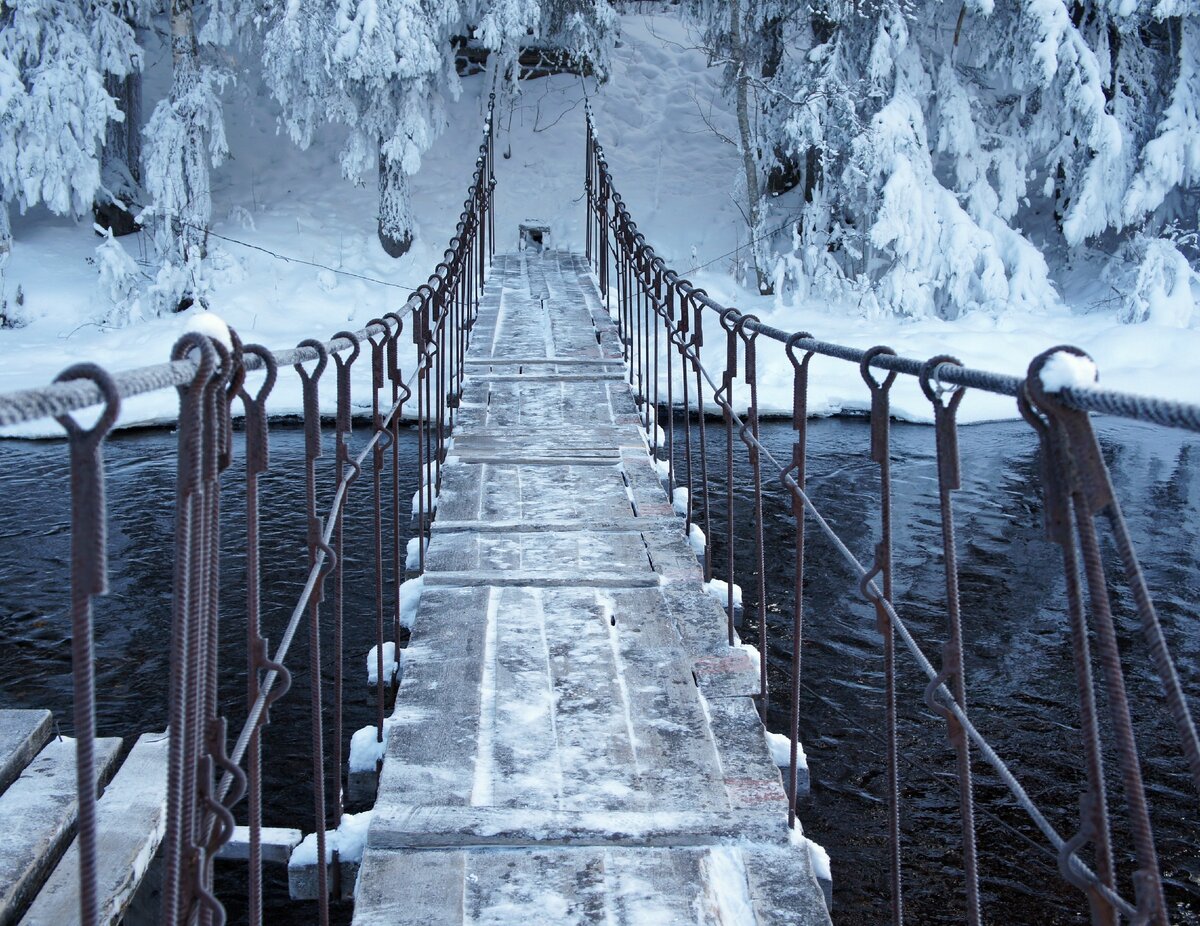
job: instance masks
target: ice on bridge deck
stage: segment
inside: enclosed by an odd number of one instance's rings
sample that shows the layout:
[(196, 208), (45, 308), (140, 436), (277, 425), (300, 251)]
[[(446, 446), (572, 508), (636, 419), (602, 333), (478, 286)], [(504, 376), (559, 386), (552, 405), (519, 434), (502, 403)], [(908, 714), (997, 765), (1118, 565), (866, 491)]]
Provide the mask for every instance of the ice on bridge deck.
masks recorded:
[(728, 647), (725, 613), (703, 590), (702, 574), (650, 459), (623, 364), (620, 341), (581, 256), (527, 251), (496, 258), (466, 361), (468, 376), (428, 551), (423, 596), (409, 647), (356, 894), (354, 924), (679, 924), (829, 923), (803, 840), (789, 836), (781, 777), (769, 754), (751, 695), (758, 690), (758, 670), (743, 649)]

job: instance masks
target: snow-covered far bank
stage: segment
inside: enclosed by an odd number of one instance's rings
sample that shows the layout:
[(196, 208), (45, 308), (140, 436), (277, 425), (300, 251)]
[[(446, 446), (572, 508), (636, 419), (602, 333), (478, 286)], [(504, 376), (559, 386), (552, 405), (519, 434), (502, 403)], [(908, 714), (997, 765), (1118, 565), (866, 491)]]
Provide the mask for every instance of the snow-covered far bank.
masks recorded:
[[(760, 298), (729, 276), (747, 228), (731, 195), (740, 166), (736, 150), (718, 136), (735, 134), (729, 105), (720, 95), (718, 77), (675, 14), (623, 15), (611, 79), (602, 85), (563, 75), (527, 82), (515, 101), (501, 94), (497, 115), (496, 249), (516, 249), (518, 223), (533, 217), (551, 226), (551, 246), (583, 251), (584, 91), (586, 86), (617, 187), (646, 237), (669, 264), (720, 301), (753, 313), (775, 326), (862, 348), (882, 343), (911, 358), (951, 353), (970, 366), (1022, 376), (1032, 356), (1058, 343), (1073, 343), (1093, 355), (1104, 387), (1191, 401), (1200, 401), (1194, 358), (1200, 355), (1200, 329), (1119, 324), (1114, 307), (1090, 312), (1068, 305), (1037, 312), (971, 313), (955, 321), (865, 317), (859, 306), (791, 295)], [(399, 260), (386, 256), (376, 237), (377, 194), (373, 184), (355, 188), (339, 175), (339, 132), (326, 128), (308, 151), (301, 151), (276, 129), (276, 110), (253, 75), (247, 74), (227, 93), (231, 161), (214, 172), (210, 307), (249, 341), (284, 349), (305, 338), (361, 328), (371, 319), (399, 307), (436, 264), (457, 222), (477, 151), (487, 89), (482, 75), (465, 79), (462, 97), (448, 106), (449, 126), (427, 154), (411, 183), (418, 235), (412, 251)], [(201, 308), (165, 318), (132, 319), (125, 327), (111, 327), (111, 296), (100, 287), (95, 263), (101, 239), (90, 228), (37, 210), (14, 220), (15, 246), (5, 275), (10, 297), (20, 287), (29, 326), (0, 332), (0, 392), (43, 385), (71, 363), (89, 359), (115, 371), (161, 362)], [(810, 411), (818, 415), (866, 409), (869, 397), (854, 364), (817, 357), (810, 368)], [(760, 404), (766, 412), (790, 413), (793, 371), (780, 345), (760, 344)], [(178, 401), (173, 389), (126, 401), (120, 424), (171, 423)], [(1012, 399), (969, 393), (959, 415), (964, 422), (1012, 418), (1017, 415)], [(893, 410), (904, 419), (930, 421), (930, 406), (913, 380), (901, 376), (893, 390)], [(297, 414), (301, 407), (298, 377), (284, 371), (270, 404), (274, 414)], [(355, 366), (355, 396), (360, 411), (369, 407), (369, 359), (363, 356)], [(7, 436), (51, 436), (63, 433), (52, 420), (0, 431)], [(113, 242), (144, 270), (147, 244), (136, 234)], [(716, 371), (723, 361), (724, 346), (714, 317), (704, 356)], [(333, 378), (327, 377), (321, 406), (333, 412)]]

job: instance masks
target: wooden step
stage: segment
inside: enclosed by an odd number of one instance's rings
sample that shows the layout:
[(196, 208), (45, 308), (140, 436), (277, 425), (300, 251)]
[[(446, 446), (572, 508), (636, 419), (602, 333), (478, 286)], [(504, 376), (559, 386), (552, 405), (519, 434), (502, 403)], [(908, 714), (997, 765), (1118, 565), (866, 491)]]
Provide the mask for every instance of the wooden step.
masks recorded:
[(52, 734), (53, 720), (51, 712), (47, 710), (29, 710), (8, 709), (0, 711), (0, 794), (14, 782), (47, 742)]
[[(164, 836), (169, 736), (165, 733), (147, 733), (140, 737), (119, 771), (105, 790), (97, 805), (97, 884), (101, 925), (120, 922)], [(77, 920), (79, 909), (79, 855), (77, 842), (73, 841), (21, 922), (23, 926), (60, 926)]]
[[(63, 737), (50, 742), (0, 798), (0, 830), (5, 836), (0, 842), (0, 926), (15, 922), (21, 909), (31, 900), (38, 887), (58, 860), (73, 832), (77, 813), (75, 741)], [(95, 766), (100, 783), (108, 782), (121, 747), (121, 739), (105, 738), (95, 742)]]

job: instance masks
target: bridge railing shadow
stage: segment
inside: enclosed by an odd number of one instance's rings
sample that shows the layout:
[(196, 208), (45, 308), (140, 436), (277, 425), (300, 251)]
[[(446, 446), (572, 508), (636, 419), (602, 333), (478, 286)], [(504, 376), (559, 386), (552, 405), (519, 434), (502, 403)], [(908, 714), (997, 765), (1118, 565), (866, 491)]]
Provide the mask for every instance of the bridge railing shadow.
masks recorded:
[[(1113, 591), (1122, 582), (1134, 603), (1138, 623), (1194, 788), (1200, 795), (1200, 738), (1088, 414), (1094, 412), (1200, 432), (1200, 406), (1098, 389), (1094, 365), (1082, 350), (1065, 345), (1033, 357), (1024, 379), (968, 368), (949, 355), (912, 360), (882, 345), (863, 351), (765, 325), (754, 316), (720, 304), (669, 268), (644, 238), (616, 188), (588, 106), (585, 189), (587, 206), (586, 247), (604, 298), (622, 333), (628, 372), (656, 460), (665, 445), (667, 483), (690, 536), (702, 542), (705, 579), (723, 583), (729, 642), (737, 642), (734, 625), (740, 603), (735, 578), (734, 436), (746, 454), (753, 488), (748, 530), (754, 539), (751, 574), (757, 577), (757, 627), (762, 711), (776, 695), (769, 687), (763, 479), (778, 479), (788, 494), (795, 530), (789, 685), (785, 692), (789, 719), (789, 825), (796, 823), (799, 734), (806, 546), (819, 536), (856, 577), (845, 593), (863, 598), (873, 609), (881, 639), (884, 682), (882, 708), (886, 742), (885, 791), (891, 920), (904, 922), (901, 755), (897, 727), (897, 661), (906, 655), (927, 680), (923, 701), (943, 722), (955, 752), (966, 920), (982, 923), (973, 767), (981, 759), (1036, 827), (1057, 859), (1060, 876), (1084, 893), (1093, 923), (1167, 923), (1170, 917), (1150, 814), (1113, 607)], [(968, 388), (1011, 397), (1038, 438), (1046, 534), (1061, 552), (1085, 779), (1074, 832), (1062, 833), (1051, 820), (1062, 808), (1041, 809), (969, 713), (953, 497), (961, 485), (956, 412)], [(944, 586), (945, 640), (936, 656), (927, 654), (905, 621), (893, 591), (892, 455), (890, 449), (890, 390), (898, 376), (915, 377), (933, 409)], [(866, 558), (852, 550), (806, 489), (809, 365), (815, 356), (857, 365), (870, 399), (870, 457), (877, 469), (878, 543)], [(758, 350), (765, 342), (787, 355), (794, 375), (791, 457), (780, 461), (760, 437)], [(710, 455), (713, 440), (724, 442), (724, 503), (718, 506), (710, 494)], [(1121, 573), (1106, 571), (1098, 523), (1117, 550)], [(700, 354), (708, 339), (725, 345), (723, 366), (706, 366)], [(716, 405), (724, 423), (715, 436), (704, 409)], [(714, 562), (711, 551), (717, 530), (723, 533), (724, 562)], [(676, 439), (675, 409), (694, 419)], [(657, 410), (666, 407), (670, 434), (658, 428)], [(747, 398), (744, 415), (735, 409), (735, 386)], [(1131, 844), (1114, 849), (1115, 833)], [(1104, 767), (1116, 755), (1115, 773)]]

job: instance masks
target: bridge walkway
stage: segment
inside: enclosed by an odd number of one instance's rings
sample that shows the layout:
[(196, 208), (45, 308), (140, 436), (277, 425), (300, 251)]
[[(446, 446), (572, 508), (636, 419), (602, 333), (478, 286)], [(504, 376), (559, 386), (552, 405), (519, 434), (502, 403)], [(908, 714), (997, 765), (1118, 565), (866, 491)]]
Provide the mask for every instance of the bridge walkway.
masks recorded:
[(422, 601), (402, 665), (403, 674), (356, 893), (354, 924), (520, 924), (829, 923), (802, 839), (789, 838), (781, 777), (770, 757), (751, 695), (758, 690), (757, 666), (744, 648), (727, 646), (724, 611), (702, 589), (702, 574), (651, 460), (623, 364), (620, 340), (582, 257), (564, 252), (524, 252), (496, 257), (466, 361), (469, 372), (428, 549)]

